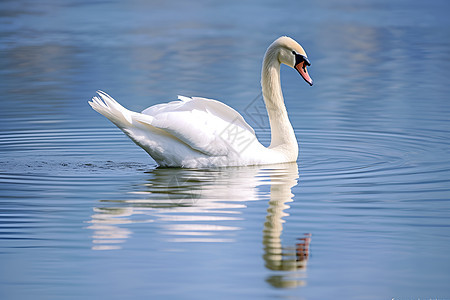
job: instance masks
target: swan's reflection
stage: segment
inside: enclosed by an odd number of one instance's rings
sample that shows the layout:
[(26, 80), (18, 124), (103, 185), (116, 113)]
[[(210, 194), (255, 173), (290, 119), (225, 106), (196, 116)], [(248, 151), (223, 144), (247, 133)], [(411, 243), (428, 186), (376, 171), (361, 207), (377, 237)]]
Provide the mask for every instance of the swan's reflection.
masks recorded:
[[(264, 260), (267, 268), (276, 271), (282, 271), (266, 280), (275, 287), (286, 287), (302, 285), (304, 283), (301, 277), (305, 270), (309, 252), (310, 235), (301, 235), (297, 244), (290, 247), (284, 247), (281, 242), (284, 219), (282, 218), (289, 215), (284, 211), (289, 208), (288, 203), (293, 201), (292, 187), (297, 184), (298, 168), (296, 163), (255, 167), (228, 168), (207, 170), (169, 169), (156, 169), (148, 173), (149, 178), (144, 184), (133, 187), (127, 200), (101, 200), (101, 206), (94, 209), (89, 228), (93, 230), (93, 250), (119, 249), (132, 233), (130, 223), (153, 222), (163, 229), (158, 231), (172, 242), (233, 242), (239, 230), (238, 224), (242, 213), (249, 201), (270, 199), (263, 231)], [(265, 185), (270, 185), (270, 193), (264, 192), (259, 187)], [(292, 273), (285, 271), (300, 271)]]
[(149, 222), (158, 221), (158, 225), (162, 228), (161, 233), (166, 236), (170, 236), (169, 240), (176, 242), (229, 242), (234, 240), (234, 232), (241, 229), (237, 226), (225, 225), (217, 225), (217, 221), (231, 221), (240, 220), (241, 209), (245, 208), (248, 201), (260, 200), (260, 196), (257, 193), (257, 186), (263, 183), (260, 177), (260, 168), (254, 167), (244, 168), (228, 168), (209, 170), (177, 169), (163, 168), (155, 169), (148, 173), (149, 177), (145, 183), (135, 187), (128, 193), (129, 199), (117, 200), (101, 200), (102, 207), (96, 207), (88, 228), (94, 230), (93, 241), (93, 250), (102, 250), (121, 249), (120, 244), (126, 241), (131, 232), (123, 227), (130, 223)]

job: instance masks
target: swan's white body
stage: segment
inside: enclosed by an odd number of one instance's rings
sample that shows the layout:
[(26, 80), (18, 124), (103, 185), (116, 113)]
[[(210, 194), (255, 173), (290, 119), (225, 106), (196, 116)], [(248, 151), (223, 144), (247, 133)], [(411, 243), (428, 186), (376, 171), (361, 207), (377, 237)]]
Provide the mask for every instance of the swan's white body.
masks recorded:
[[(281, 90), (280, 79), (280, 63), (284, 63), (292, 67), (297, 67), (294, 55), (306, 58), (306, 54), (301, 46), (293, 40), (287, 37), (280, 37), (268, 49), (264, 58), (261, 81), (264, 98), (268, 112), (271, 128), (272, 141), (268, 148), (259, 143), (252, 128), (248, 125), (240, 114), (230, 107), (218, 101), (204, 98), (188, 97), (179, 96), (179, 100), (152, 106), (139, 113), (130, 111), (126, 109), (105, 93), (100, 91), (89, 103), (92, 108), (106, 117), (117, 126), (138, 145), (146, 151), (160, 166), (169, 167), (202, 168), (225, 166), (239, 166), (281, 163), (296, 161), (298, 154), (298, 146), (294, 131), (289, 121)], [(309, 80), (302, 74), (307, 81), (312, 84), (308, 75)]]

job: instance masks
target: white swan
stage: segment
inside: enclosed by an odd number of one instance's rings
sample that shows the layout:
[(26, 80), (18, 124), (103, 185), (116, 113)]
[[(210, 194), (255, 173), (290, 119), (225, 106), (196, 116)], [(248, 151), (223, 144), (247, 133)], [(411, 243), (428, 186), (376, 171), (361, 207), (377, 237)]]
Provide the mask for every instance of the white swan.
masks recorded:
[(304, 50), (297, 42), (288, 37), (280, 37), (271, 44), (267, 50), (264, 57), (261, 79), (262, 91), (269, 118), (271, 130), (271, 145), (267, 148), (259, 143), (252, 128), (248, 125), (240, 114), (230, 107), (218, 101), (204, 98), (178, 96), (179, 100), (152, 106), (139, 113), (133, 112), (126, 109), (105, 93), (101, 91), (89, 103), (93, 109), (105, 116), (118, 127), (139, 146), (143, 148), (160, 166), (167, 167), (202, 168), (229, 166), (238, 166), (282, 163), (296, 161), (298, 154), (298, 144), (284, 104), (280, 81), (280, 68), (281, 62), (297, 70), (307, 83), (312, 85), (312, 81), (305, 68), (310, 65)]

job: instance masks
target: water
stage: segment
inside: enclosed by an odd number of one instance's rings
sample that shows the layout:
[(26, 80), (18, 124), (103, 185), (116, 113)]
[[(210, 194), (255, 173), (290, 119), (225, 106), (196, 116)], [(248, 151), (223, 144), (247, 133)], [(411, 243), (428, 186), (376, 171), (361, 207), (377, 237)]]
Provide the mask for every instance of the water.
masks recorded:
[[(449, 4), (444, 1), (349, 1), (292, 2), (256, 1), (142, 2), (45, 1), (1, 1), (0, 23), (0, 299), (163, 299), (249, 299), (272, 298), (307, 299), (442, 299), (450, 297), (450, 198), (450, 112), (448, 79), (450, 75), (450, 37)], [(282, 83), (289, 114), (299, 140), (300, 152), (298, 163), (273, 166), (203, 170), (158, 169), (150, 157), (86, 104), (98, 88), (106, 91), (130, 109), (138, 111), (181, 94), (219, 99), (237, 109), (254, 126), (261, 141), (268, 145), (270, 138), (266, 120), (260, 113), (260, 66), (264, 50), (275, 38), (286, 33), (304, 45), (312, 64), (309, 70), (315, 84), (311, 89), (293, 70), (282, 68)]]

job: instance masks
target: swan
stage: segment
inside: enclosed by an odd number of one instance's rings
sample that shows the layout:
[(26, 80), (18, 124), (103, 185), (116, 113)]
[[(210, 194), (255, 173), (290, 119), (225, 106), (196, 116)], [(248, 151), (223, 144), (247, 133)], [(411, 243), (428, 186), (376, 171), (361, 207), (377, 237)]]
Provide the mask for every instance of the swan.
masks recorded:
[(296, 41), (289, 37), (283, 36), (274, 41), (267, 49), (264, 57), (261, 76), (262, 93), (268, 114), (271, 131), (271, 142), (269, 147), (265, 147), (257, 140), (254, 130), (237, 111), (223, 103), (216, 100), (197, 97), (178, 96), (178, 100), (152, 106), (139, 113), (128, 110), (122, 106), (106, 93), (102, 91), (97, 91), (97, 95), (89, 102), (92, 108), (107, 118), (118, 127), (139, 146), (143, 149), (162, 167), (202, 168), (256, 165), (284, 163), (296, 161), (298, 156), (298, 145), (293, 128), (289, 120), (282, 93), (280, 79), (280, 67), (282, 63), (296, 69), (307, 83), (312, 86), (313, 82), (306, 69), (310, 64), (305, 51)]

